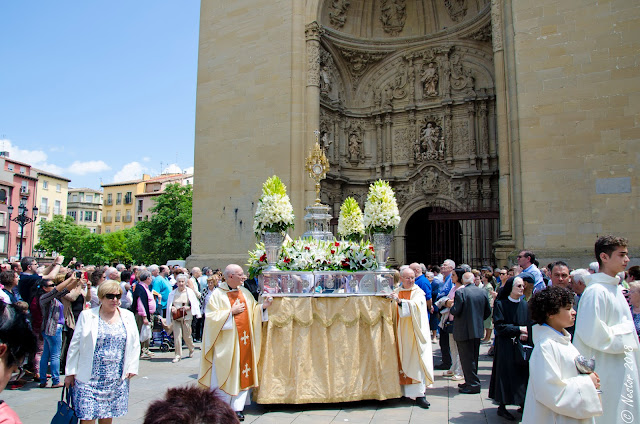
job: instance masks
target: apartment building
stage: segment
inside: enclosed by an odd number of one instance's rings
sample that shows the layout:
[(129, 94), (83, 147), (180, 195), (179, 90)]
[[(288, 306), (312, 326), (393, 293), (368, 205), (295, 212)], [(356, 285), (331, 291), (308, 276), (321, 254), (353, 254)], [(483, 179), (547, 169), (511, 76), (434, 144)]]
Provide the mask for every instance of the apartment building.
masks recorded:
[(167, 185), (172, 184), (179, 183), (182, 185), (193, 185), (193, 174), (165, 174), (150, 179), (145, 182), (144, 191), (136, 195), (136, 209), (135, 214), (137, 222), (150, 219), (152, 213), (148, 210), (155, 205), (155, 198), (164, 192)]
[(67, 207), (67, 215), (71, 216), (77, 224), (89, 228), (92, 233), (101, 233), (102, 226), (103, 195), (102, 191), (86, 188), (73, 188), (68, 190)]
[(35, 204), (39, 207), (37, 218), (34, 229), (34, 244), (38, 244), (39, 239), (38, 233), (40, 221), (50, 221), (54, 215), (67, 215), (67, 209), (68, 186), (71, 180), (44, 170), (32, 168), (32, 172), (37, 176), (37, 198)]
[(103, 200), (102, 221), (101, 232), (108, 233), (123, 229), (130, 228), (134, 225), (133, 219), (135, 195), (144, 192), (144, 182), (150, 179), (150, 175), (144, 174), (142, 179), (100, 185), (103, 189)]

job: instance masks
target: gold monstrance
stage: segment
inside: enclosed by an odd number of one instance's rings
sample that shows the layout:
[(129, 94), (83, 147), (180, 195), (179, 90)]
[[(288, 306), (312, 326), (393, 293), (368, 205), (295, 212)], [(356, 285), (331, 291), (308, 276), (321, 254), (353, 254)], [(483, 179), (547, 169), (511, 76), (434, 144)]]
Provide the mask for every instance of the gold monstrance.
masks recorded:
[(315, 144), (306, 160), (306, 169), (309, 173), (309, 175), (315, 182), (316, 197), (315, 204), (317, 205), (321, 204), (320, 195), (320, 181), (326, 178), (326, 174), (330, 168), (329, 163), (325, 155), (324, 151), (319, 144), (319, 137), (320, 131), (316, 130), (314, 132), (316, 141)]

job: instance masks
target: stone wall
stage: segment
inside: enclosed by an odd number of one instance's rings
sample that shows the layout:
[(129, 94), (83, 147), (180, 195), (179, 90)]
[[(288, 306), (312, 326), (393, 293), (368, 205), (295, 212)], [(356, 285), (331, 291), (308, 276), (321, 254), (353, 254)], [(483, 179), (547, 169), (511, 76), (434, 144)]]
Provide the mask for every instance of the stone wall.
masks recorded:
[(573, 266), (585, 266), (584, 259), (591, 257), (596, 236), (611, 233), (629, 237), (631, 252), (637, 255), (640, 242), (640, 206), (638, 164), (640, 160), (640, 5), (636, 0), (603, 1), (565, 0), (561, 2), (547, 0), (537, 1), (515, 0), (511, 2), (515, 58), (515, 72), (511, 74), (517, 85), (517, 110), (521, 168), (513, 171), (520, 172), (522, 201), (522, 239), (516, 244), (537, 251), (542, 260), (559, 257), (574, 260)]

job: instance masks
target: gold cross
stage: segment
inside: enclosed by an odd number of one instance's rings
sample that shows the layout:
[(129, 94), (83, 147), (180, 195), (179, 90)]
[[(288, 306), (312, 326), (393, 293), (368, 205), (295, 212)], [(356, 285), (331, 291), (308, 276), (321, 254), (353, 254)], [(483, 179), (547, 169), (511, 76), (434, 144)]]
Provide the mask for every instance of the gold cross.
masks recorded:
[(248, 363), (245, 363), (245, 368), (242, 372), (242, 374), (245, 374), (245, 378), (248, 378), (249, 373), (251, 370), (252, 369), (248, 367)]
[(249, 336), (246, 331), (243, 331), (243, 337), (241, 337), (242, 342), (243, 340), (244, 345), (247, 345), (247, 341), (249, 338)]

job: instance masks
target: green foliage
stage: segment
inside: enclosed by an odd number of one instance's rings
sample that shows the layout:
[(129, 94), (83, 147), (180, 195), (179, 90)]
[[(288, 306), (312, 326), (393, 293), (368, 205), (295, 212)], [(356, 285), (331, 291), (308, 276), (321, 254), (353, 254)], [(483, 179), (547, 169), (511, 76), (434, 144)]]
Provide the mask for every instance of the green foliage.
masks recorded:
[(191, 252), (192, 199), (193, 191), (191, 185), (183, 186), (177, 183), (166, 186), (163, 194), (159, 195), (154, 206), (150, 210), (153, 214), (150, 220), (137, 223), (136, 227), (139, 232), (140, 248), (144, 255), (147, 262), (164, 263), (168, 260), (175, 259), (185, 259)]
[(282, 196), (286, 195), (286, 186), (282, 182), (278, 176), (274, 175), (266, 180), (263, 186), (263, 195), (278, 195)]
[(89, 229), (76, 223), (72, 217), (57, 215), (50, 221), (41, 221), (40, 226), (40, 241), (34, 248), (43, 249), (50, 253), (55, 250), (69, 259), (73, 257), (86, 264), (102, 265), (109, 263), (164, 263), (168, 260), (186, 258), (191, 252), (192, 196), (192, 186), (183, 186), (178, 183), (166, 186), (165, 192), (156, 197), (156, 204), (149, 210), (154, 214), (149, 221), (139, 222), (135, 227), (105, 234), (91, 233)]

